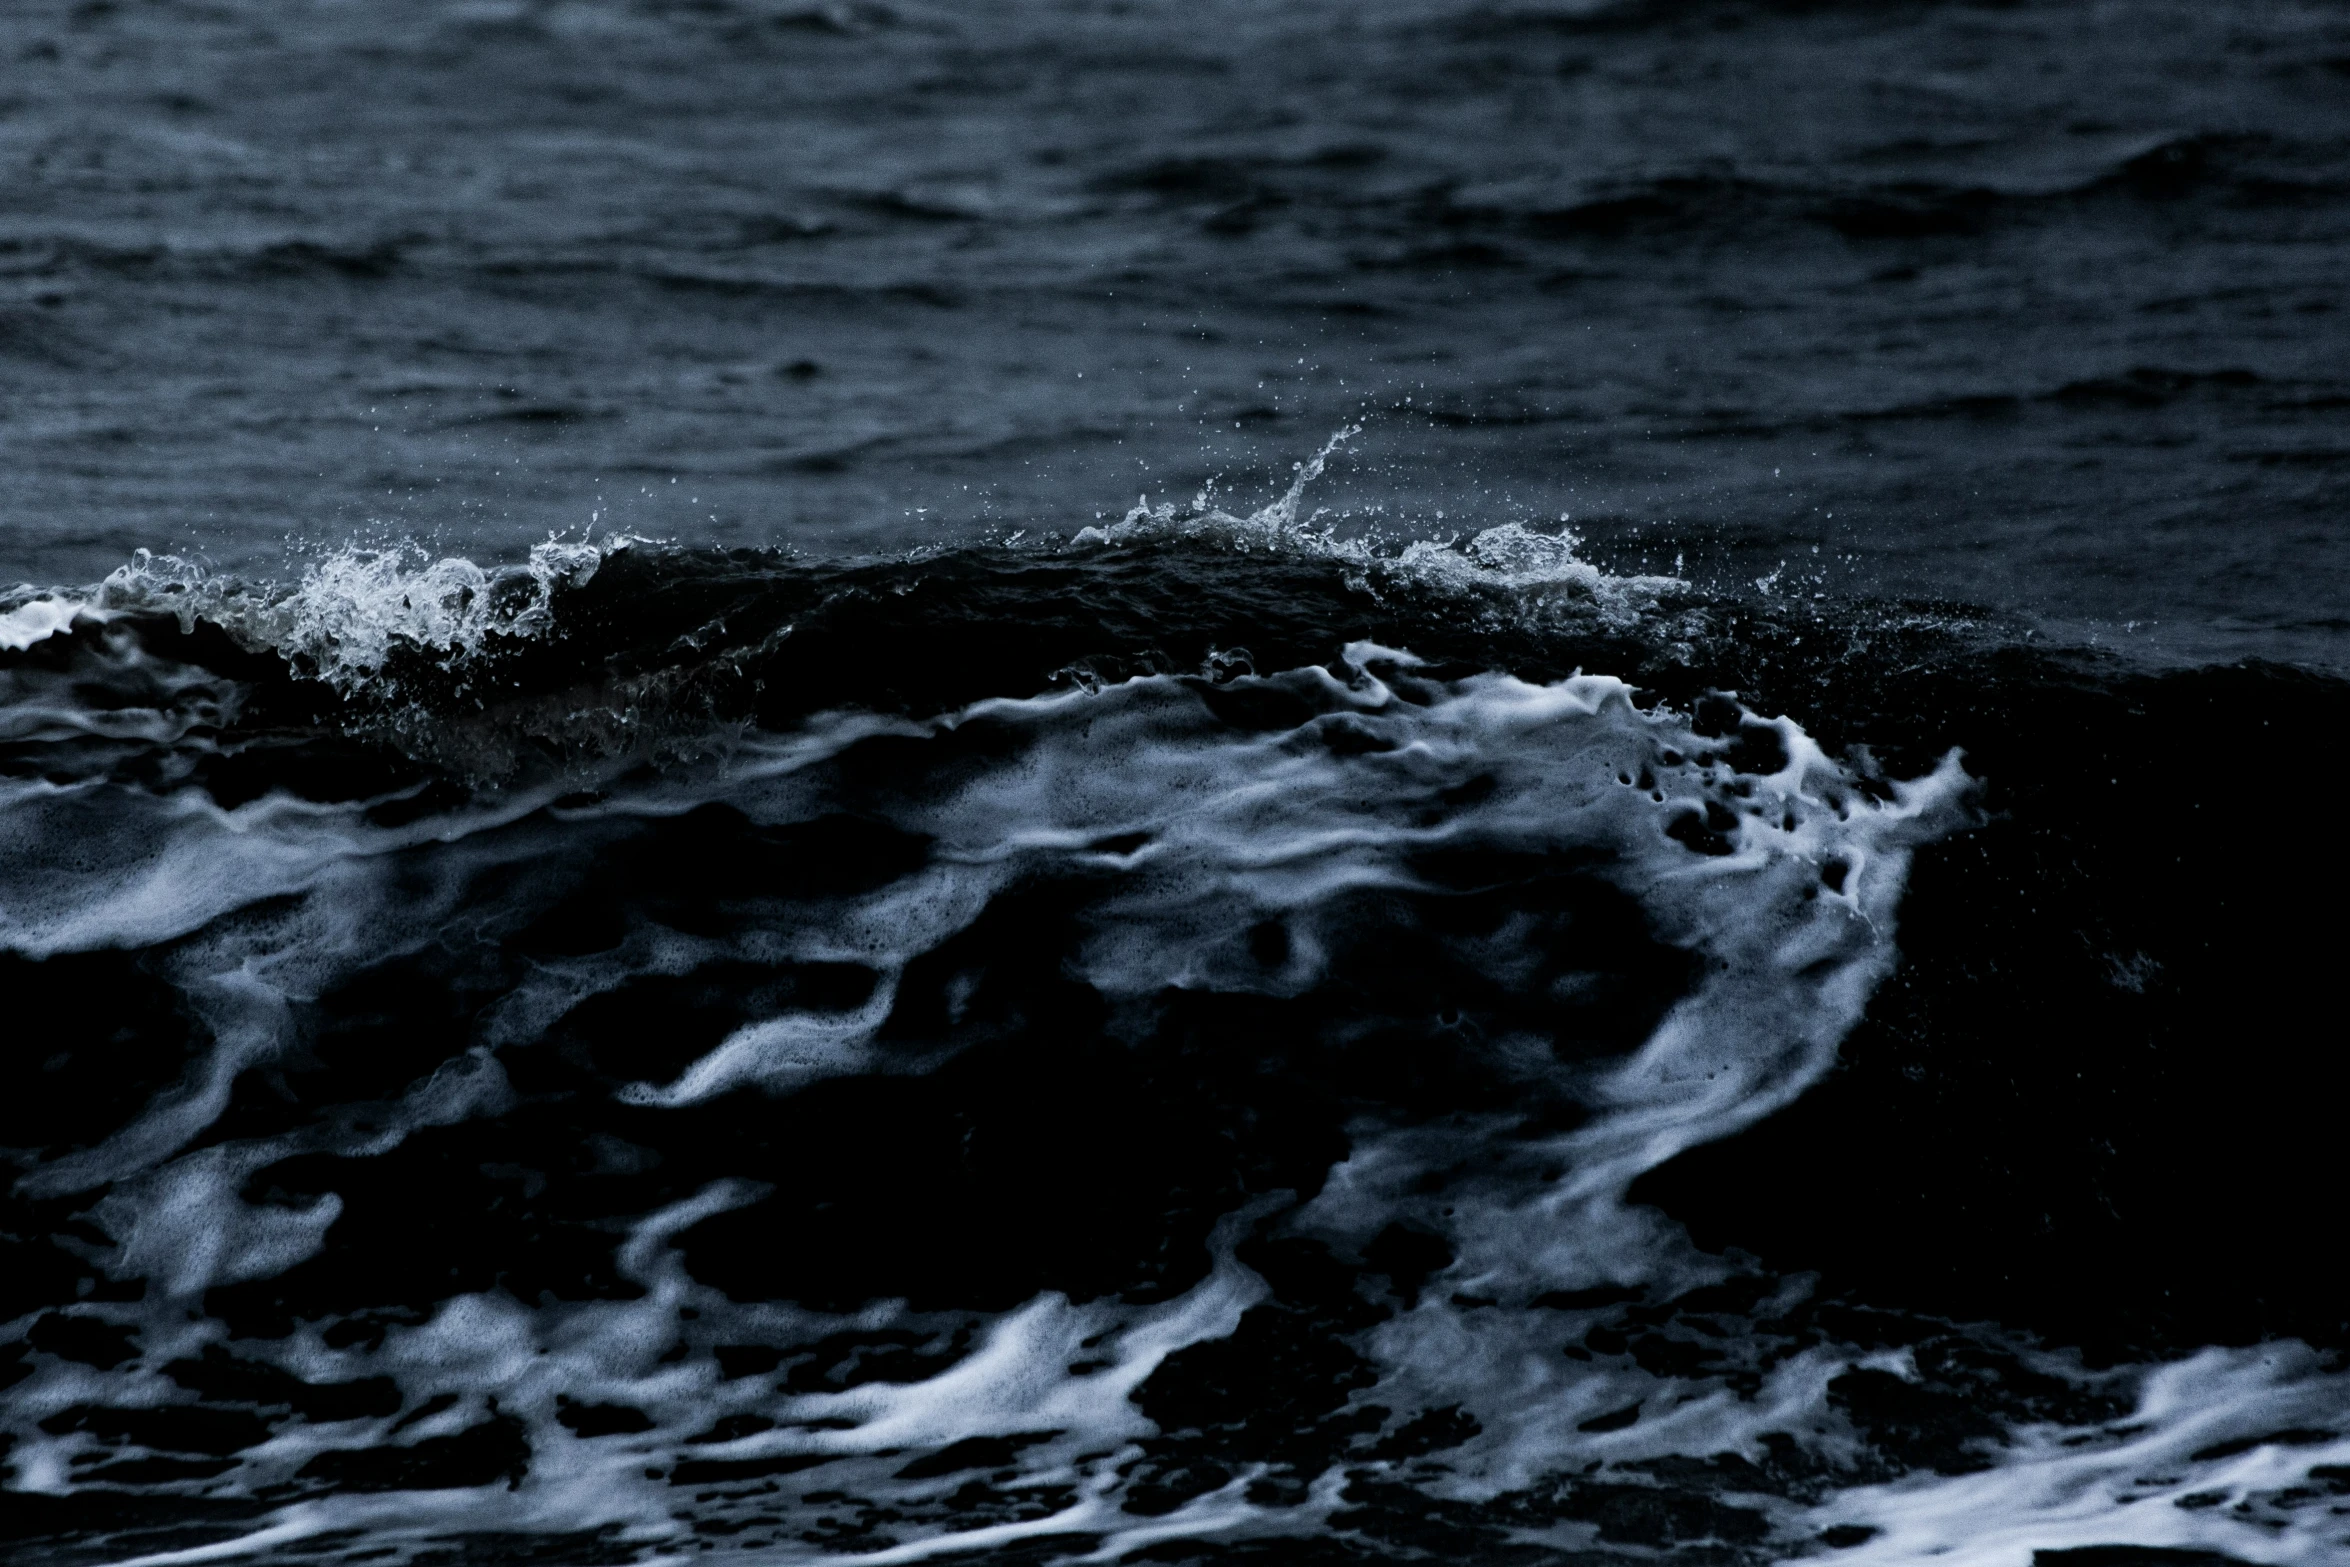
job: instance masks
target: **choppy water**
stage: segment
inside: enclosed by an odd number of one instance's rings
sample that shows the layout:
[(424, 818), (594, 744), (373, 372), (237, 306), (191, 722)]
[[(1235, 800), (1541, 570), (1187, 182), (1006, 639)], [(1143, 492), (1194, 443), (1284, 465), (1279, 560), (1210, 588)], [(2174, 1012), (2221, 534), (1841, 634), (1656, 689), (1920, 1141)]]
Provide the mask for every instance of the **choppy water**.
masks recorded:
[(2345, 766), (2342, 253), (2350, 19), (2338, 6), (785, 6), (96, 6), (11, 13), (0, 134), (0, 582), (0, 786), (1, 1538), (10, 1563), (1164, 1562), (2293, 1567), (2350, 1560), (2350, 1297), (2339, 1284), (2341, 844), (2330, 793)]

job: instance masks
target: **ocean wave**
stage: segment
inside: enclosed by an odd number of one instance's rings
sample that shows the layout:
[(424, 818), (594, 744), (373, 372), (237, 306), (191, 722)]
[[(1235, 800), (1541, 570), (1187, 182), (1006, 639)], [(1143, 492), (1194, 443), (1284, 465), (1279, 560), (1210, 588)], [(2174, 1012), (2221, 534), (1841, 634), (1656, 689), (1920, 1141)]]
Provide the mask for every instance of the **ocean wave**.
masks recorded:
[[(1227, 1341), (1279, 1274), (1235, 1249), (1285, 1207), (1259, 1180), (1306, 1188), (1283, 1243), (1373, 1256), (1398, 1223), (1445, 1242), (1449, 1281), (1513, 1297), (1654, 1276), (1684, 1289), (1719, 1273), (1619, 1207), (1624, 1184), (1689, 1141), (1767, 1110), (1820, 1071), (1885, 961), (1907, 845), (1953, 821), (1963, 773), (1868, 789), (1788, 723), (1749, 718), (1709, 739), (1606, 678), (1431, 677), (1411, 654), (1356, 642), (1335, 669), (1133, 679), (1039, 697), (995, 698), (921, 724), (870, 715), (746, 745), (717, 773), (616, 783), (600, 800), (441, 811), (399, 829), (273, 797), (225, 814), (166, 795), (97, 816), (78, 794), (8, 801), (11, 828), (69, 812), (13, 862), (57, 869), (72, 835), (110, 847), (46, 905), (10, 888), (11, 945), (53, 954), (146, 948), (195, 1021), (193, 1063), (137, 1115), (89, 1147), (40, 1154), (17, 1186), (37, 1201), (92, 1194), (110, 1276), (145, 1280), (143, 1299), (55, 1320), (114, 1324), (175, 1366), (200, 1367), (225, 1327), (234, 1361), (314, 1386), (387, 1378), (400, 1392), (366, 1428), (259, 1422), (207, 1494), (303, 1493), (255, 1542), (350, 1526), (390, 1535), (449, 1525), (433, 1486), (465, 1490), (470, 1526), (513, 1527), (539, 1515), (655, 1541), (683, 1483), (733, 1517), (725, 1483), (799, 1474), (836, 1489), (852, 1471), (920, 1520), (896, 1547), (915, 1555), (1081, 1526), (1141, 1544), (1168, 1531), (1119, 1498), (1184, 1493), (1190, 1534), (1297, 1530), (1336, 1505), (1303, 1459), (1260, 1470), (1303, 1492), (1271, 1502), (1185, 1479), (1147, 1444), (1175, 1430), (1159, 1368)], [(1059, 1071), (1068, 1114), (1116, 1117), (1125, 1056), (1181, 1085), (1198, 1036), (1271, 1006), (1295, 1021), (1190, 1086), (1191, 1110), (1135, 1128), (1172, 1163), (1115, 1173), (1108, 1234), (1062, 1225), (1016, 1243), (1022, 1155), (991, 1154), (967, 1199), (838, 1188), (844, 1170), (806, 1172), (866, 1216), (927, 1229), (938, 1201), (1003, 1253), (974, 1273), (958, 1245), (860, 1257), (845, 1233), (774, 1252), (796, 1180), (741, 1140), (904, 1083), (911, 1128), (925, 1099)], [(465, 1287), (354, 1342), (339, 1329), (389, 1305), (364, 1259), (432, 1247), (363, 1187), (457, 1138), (520, 1149), (560, 1059), (567, 1135), (616, 1150), (629, 1236), (576, 1253), (589, 1272), (518, 1314), (505, 1289)], [(475, 1026), (383, 1080), (376, 1110), (276, 1114), (250, 1098), (256, 1078), (348, 1056), (346, 995), (418, 963), (401, 991), (441, 994), (453, 930), (501, 971)], [(65, 1486), (87, 1444), (168, 1454), (182, 1410), (143, 1360), (107, 1380), (41, 1367), (13, 1393), (19, 1472), (37, 1490)], [(722, 1377), (710, 1353), (659, 1354), (681, 1315), (739, 1347), (913, 1334), (959, 1299), (997, 1314), (919, 1381), (772, 1389)], [(1379, 952), (1401, 939), (1454, 973), (1462, 1015), (1423, 1019), (1377, 980)], [(1225, 1173), (1213, 1131), (1269, 1072), (1298, 1106)], [(517, 1487), (514, 1504), (415, 1466), (470, 1441)], [(973, 1519), (962, 1453), (992, 1444), (1021, 1478)], [(1437, 1204), (1425, 1177), (1480, 1143), (1509, 1155)], [(1055, 987), (1106, 1013), (1101, 1047), (1060, 1037)], [(692, 1025), (645, 1034), (621, 1020), (661, 994), (696, 1009)], [(447, 1403), (453, 1373), (465, 1391), (399, 1441), (393, 1413)], [(1172, 1197), (1183, 1214), (1164, 1238), (1146, 1216)], [(358, 1483), (372, 1458), (413, 1483)], [(1033, 1133), (1090, 1139), (1054, 1112)]]
[[(16, 1533), (32, 1553), (152, 1554), (141, 1519), (219, 1555), (528, 1550), (618, 1563), (709, 1547), (771, 1562), (1059, 1553), (1200, 1562), (1337, 1546), (1364, 1560), (1626, 1559), (1664, 1550), (1746, 1565), (1833, 1549), (1858, 1562), (2158, 1546), (2294, 1565), (2329, 1560), (2346, 1460), (2340, 1339), (2294, 1240), (2321, 1194), (2323, 1084), (2243, 1131), (2256, 1074), (2213, 1067), (2209, 1039), (2274, 1029), (2325, 968), (2274, 921), (2289, 867), (2182, 827), (2241, 807), (2238, 780), (2177, 755), (2261, 755), (2262, 734), (2331, 735), (2350, 687), (2288, 670), (2153, 673), (2030, 647), (1953, 608), (1706, 595), (1674, 577), (1614, 577), (1524, 522), (1399, 546), (1340, 536), (1302, 505), (1334, 442), (1261, 509), (1148, 505), (1081, 533), (862, 561), (556, 540), (509, 567), (382, 549), (325, 556), (282, 587), (146, 556), (85, 591), (19, 589), (0, 609), (0, 960), (30, 1052), (0, 1122), (14, 1181), (0, 1205), (0, 1408)], [(2183, 1211), (2263, 1241), (2204, 1285)], [(2139, 1127), (2186, 1129), (2218, 1154), (2190, 1192)]]

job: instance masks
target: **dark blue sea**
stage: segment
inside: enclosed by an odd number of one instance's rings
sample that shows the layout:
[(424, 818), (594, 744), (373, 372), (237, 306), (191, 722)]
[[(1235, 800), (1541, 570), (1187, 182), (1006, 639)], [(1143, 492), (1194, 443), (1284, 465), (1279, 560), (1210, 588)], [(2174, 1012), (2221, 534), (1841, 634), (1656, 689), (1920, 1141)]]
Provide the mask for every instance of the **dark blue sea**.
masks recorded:
[(2350, 1560), (2350, 1050), (2342, 983), (2350, 843), (2350, 7), (2333, 0), (1526, 0), (846, 0), (20, 0), (0, 16), (0, 1559), (27, 1567), (514, 1567), (1177, 1564), (1181, 1567), (2335, 1567)]

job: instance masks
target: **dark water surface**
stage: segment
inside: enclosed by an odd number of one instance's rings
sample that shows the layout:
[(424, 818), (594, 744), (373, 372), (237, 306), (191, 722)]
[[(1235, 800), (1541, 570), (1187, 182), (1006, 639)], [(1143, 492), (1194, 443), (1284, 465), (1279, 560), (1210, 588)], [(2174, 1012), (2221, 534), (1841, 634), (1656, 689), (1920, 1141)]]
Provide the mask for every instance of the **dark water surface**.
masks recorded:
[(2340, 778), (2350, 765), (2349, 7), (2294, 5), (460, 3), (322, 4), (19, 5), (0, 32), (0, 585), (0, 760), (0, 1556), (12, 1564), (1027, 1563), (2321, 1567), (2350, 1560), (2350, 1294), (2341, 1284)]

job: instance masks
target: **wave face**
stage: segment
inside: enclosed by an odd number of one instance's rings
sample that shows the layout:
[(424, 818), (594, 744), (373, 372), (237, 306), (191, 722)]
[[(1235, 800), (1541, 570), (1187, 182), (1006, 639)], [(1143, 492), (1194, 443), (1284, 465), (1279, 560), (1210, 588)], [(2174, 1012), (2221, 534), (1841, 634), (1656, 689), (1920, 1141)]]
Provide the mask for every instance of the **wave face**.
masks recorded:
[(508, 569), (395, 552), (333, 556), (285, 588), (142, 558), (94, 589), (0, 599), (0, 959), (11, 1015), (0, 1237), (0, 1531), (15, 1562), (1609, 1562), (2326, 1563), (2350, 1551), (2350, 1311), (2330, 1277), (2341, 1061), (2316, 1041), (2329, 968), (2306, 899), (2345, 869), (2321, 802), (2259, 815), (2256, 801), (2339, 771), (2350, 687), (2278, 667), (2152, 673), (2029, 648), (1935, 606), (1730, 600), (1583, 565), (1570, 540), (1514, 527), (1383, 555), (1299, 530), (1295, 492), (1254, 519), (1161, 508), (1061, 543), (833, 564), (760, 553), (550, 545)]

